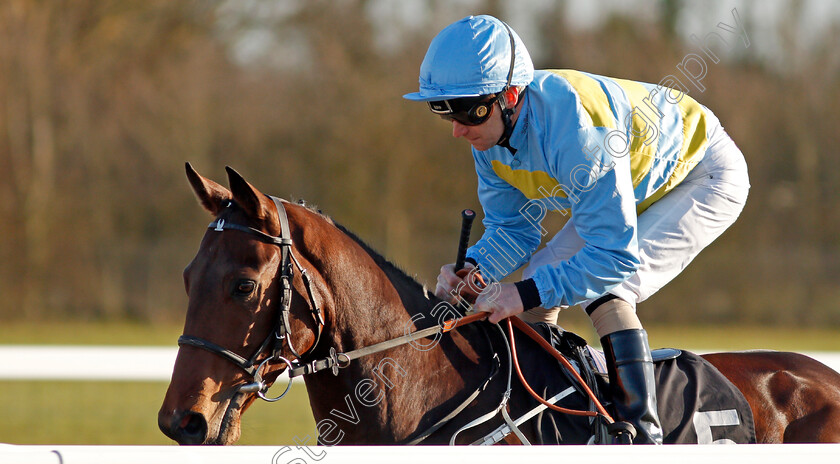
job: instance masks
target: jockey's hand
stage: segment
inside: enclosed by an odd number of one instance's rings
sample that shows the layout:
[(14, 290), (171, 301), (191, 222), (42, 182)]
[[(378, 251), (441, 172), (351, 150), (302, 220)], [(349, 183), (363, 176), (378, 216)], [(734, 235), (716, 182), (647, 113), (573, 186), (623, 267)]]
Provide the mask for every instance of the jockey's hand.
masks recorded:
[(520, 314), (524, 311), (524, 306), (516, 286), (512, 283), (496, 284), (500, 286), (498, 291), (489, 291), (480, 293), (473, 308), (477, 311), (482, 311), (490, 313), (488, 321), (492, 323), (497, 323), (503, 319)]
[(465, 262), (464, 269), (468, 272), (459, 271), (460, 276), (455, 274), (455, 264), (452, 263), (442, 266), (438, 277), (435, 291), (435, 295), (443, 300), (455, 305), (458, 303), (458, 298), (455, 296), (456, 290), (459, 286), (466, 286), (463, 277), (476, 266), (469, 262)]

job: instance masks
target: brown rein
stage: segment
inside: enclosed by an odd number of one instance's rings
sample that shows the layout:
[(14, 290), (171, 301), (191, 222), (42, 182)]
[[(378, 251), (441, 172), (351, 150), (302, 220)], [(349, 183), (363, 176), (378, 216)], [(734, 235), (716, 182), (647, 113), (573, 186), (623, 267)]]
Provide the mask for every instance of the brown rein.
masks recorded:
[[(600, 414), (605, 418), (608, 423), (614, 423), (613, 419), (602, 405), (597, 397), (567, 359), (524, 321), (514, 316), (506, 319), (510, 341), (511, 351), (513, 364), (520, 380), (527, 391), (538, 401), (549, 408), (562, 413), (573, 415), (594, 417)], [(576, 381), (580, 384), (595, 406), (597, 411), (586, 411), (564, 408), (550, 403), (533, 390), (524, 377), (519, 364), (514, 338), (513, 325), (527, 335), (562, 364), (572, 374)], [(455, 328), (486, 318), (489, 313), (479, 312), (457, 319), (450, 320), (443, 323), (443, 331), (447, 332)]]
[[(517, 317), (509, 317), (507, 321), (514, 367), (522, 384), (529, 393), (541, 403), (549, 408), (562, 413), (573, 415), (596, 417), (599, 413), (606, 419), (609, 424), (615, 422), (605, 409), (596, 396), (567, 359), (558, 351), (553, 347), (526, 323)], [(544, 350), (550, 354), (562, 364), (571, 373), (587, 394), (595, 406), (598, 411), (585, 411), (569, 409), (554, 405), (545, 400), (530, 387), (523, 374), (519, 365), (516, 348), (515, 348), (513, 328), (514, 325), (540, 345)]]
[[(514, 316), (506, 319), (511, 348), (512, 362), (520, 381), (528, 392), (540, 403), (553, 410), (566, 414), (593, 417), (600, 415), (609, 423), (614, 423), (613, 419), (602, 405), (597, 397), (567, 359), (544, 339), (525, 322)], [(527, 335), (562, 364), (572, 375), (581, 386), (598, 411), (577, 410), (560, 407), (548, 402), (533, 390), (525, 378), (520, 367), (516, 350), (513, 325)], [(422, 338), (439, 333), (445, 333), (474, 322), (486, 319), (488, 312), (478, 312), (462, 317), (444, 321), (441, 325), (413, 332), (401, 337), (348, 353), (336, 353), (332, 351), (330, 358), (316, 361), (290, 369), (290, 377), (309, 374), (326, 369), (332, 369), (336, 375), (339, 367), (345, 367), (352, 360), (370, 354), (392, 348), (416, 337)]]

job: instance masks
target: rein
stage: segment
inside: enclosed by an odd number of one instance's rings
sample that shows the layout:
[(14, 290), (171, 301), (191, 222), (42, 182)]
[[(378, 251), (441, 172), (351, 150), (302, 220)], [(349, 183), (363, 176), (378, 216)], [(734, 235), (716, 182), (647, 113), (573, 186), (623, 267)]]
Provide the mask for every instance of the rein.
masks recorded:
[[(521, 382), (528, 392), (538, 401), (549, 408), (565, 414), (595, 417), (599, 415), (603, 416), (609, 424), (615, 422), (614, 421), (584, 380), (567, 359), (558, 351), (553, 347), (526, 323), (517, 317), (511, 317), (506, 320), (507, 324), (512, 354), (516, 371)], [(593, 402), (598, 411), (583, 411), (564, 408), (553, 404), (549, 403), (533, 390), (526, 380), (520, 368), (514, 342), (514, 336), (513, 327), (514, 325), (521, 331), (527, 335), (540, 345), (543, 349), (563, 364), (564, 368), (571, 372), (576, 381), (580, 384), (588, 396)]]
[(456, 328), (484, 318), (486, 313), (476, 313), (465, 317), (447, 320), (438, 325), (408, 333), (402, 336), (345, 353), (337, 353), (331, 348), (329, 357), (307, 363), (290, 369), (289, 378), (314, 373), (331, 368), (334, 375), (338, 375), (338, 369), (347, 367), (351, 361), (368, 355), (378, 353), (392, 348), (410, 343), (419, 338), (424, 338), (441, 333), (446, 333)]

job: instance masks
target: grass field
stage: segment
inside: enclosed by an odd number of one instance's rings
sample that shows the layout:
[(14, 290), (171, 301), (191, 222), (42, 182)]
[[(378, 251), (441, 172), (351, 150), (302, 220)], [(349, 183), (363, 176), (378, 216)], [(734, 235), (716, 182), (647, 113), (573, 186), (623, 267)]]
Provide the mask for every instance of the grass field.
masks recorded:
[[(31, 444), (70, 444), (157, 445), (174, 443), (162, 434), (157, 427), (157, 414), (167, 387), (166, 382), (46, 382), (0, 381), (0, 395), (2, 399), (0, 429), (0, 443)], [(289, 394), (279, 402), (273, 404), (259, 402), (250, 408), (243, 417), (242, 437), (239, 444), (257, 445), (292, 444), (295, 436), (303, 439), (308, 435), (315, 437), (315, 423), (311, 415), (304, 385), (295, 384)]]
[[(167, 387), (166, 382), (0, 381), (0, 443), (35, 444), (95, 444), (156, 445), (173, 443), (157, 429), (157, 415)], [(144, 324), (114, 323), (53, 322), (41, 324), (21, 323), (0, 324), (0, 344), (146, 345), (175, 347), (182, 327), (174, 325), (154, 326)], [(249, 445), (292, 444), (294, 437), (316, 436), (315, 423), (310, 411), (305, 386), (296, 382), (284, 400), (271, 404), (259, 401), (248, 410), (243, 418), (242, 437), (238, 444)]]
[(840, 351), (840, 329), (800, 328), (777, 328), (717, 326), (713, 327), (694, 326), (690, 327), (674, 327), (650, 325), (646, 327), (650, 336), (650, 342), (653, 347), (671, 347), (695, 349), (734, 350), (767, 349), (786, 351)]
[[(157, 429), (157, 414), (167, 386), (165, 382), (0, 381), (0, 418), (0, 443), (39, 444), (164, 444), (173, 443)], [(792, 329), (744, 327), (680, 327), (648, 326), (652, 347), (669, 346), (700, 349), (734, 350), (759, 348), (798, 351), (840, 351), (840, 338), (836, 329)], [(0, 325), (0, 344), (58, 344), (175, 346), (181, 327), (176, 325), (156, 326), (126, 323), (63, 323), (33, 324), (16, 323)], [(257, 402), (243, 417), (241, 445), (273, 445), (292, 444), (295, 437), (315, 436), (314, 421), (311, 415), (304, 385), (298, 383), (293, 386), (289, 395), (277, 403)], [(567, 327), (577, 332), (592, 342), (597, 340), (588, 326)]]
[(182, 331), (182, 324), (162, 324), (158, 325), (124, 322), (88, 322), (66, 321), (50, 321), (41, 323), (23, 322), (0, 323), (0, 344), (79, 345), (119, 345), (176, 346), (178, 338)]

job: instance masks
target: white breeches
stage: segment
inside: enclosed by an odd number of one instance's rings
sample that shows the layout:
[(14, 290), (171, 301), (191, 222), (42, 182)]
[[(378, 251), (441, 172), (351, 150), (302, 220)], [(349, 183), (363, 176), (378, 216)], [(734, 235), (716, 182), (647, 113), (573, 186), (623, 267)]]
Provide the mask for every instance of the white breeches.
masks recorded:
[[(636, 273), (627, 280), (609, 292), (635, 307), (671, 281), (696, 257), (698, 253), (718, 237), (735, 221), (743, 209), (748, 195), (749, 183), (746, 163), (740, 150), (719, 126), (704, 157), (680, 184), (638, 216), (637, 231), (641, 264)], [(577, 233), (573, 216), (560, 231), (540, 250), (534, 254), (522, 277), (529, 278), (538, 267), (567, 260), (583, 247), (584, 241)], [(535, 308), (523, 314), (523, 319), (555, 322), (560, 308)], [(581, 304), (585, 309), (593, 300)]]

